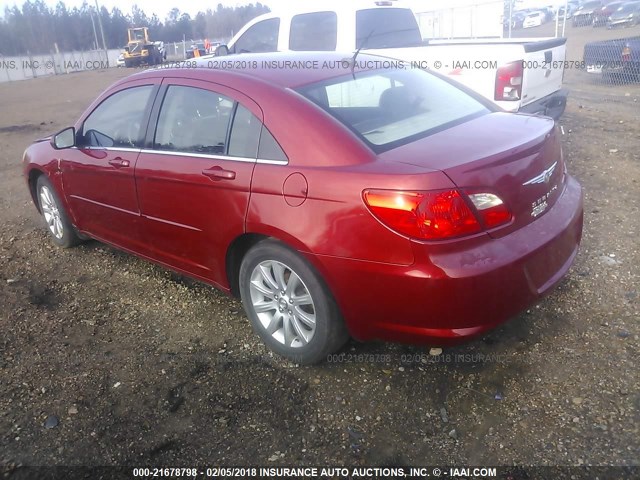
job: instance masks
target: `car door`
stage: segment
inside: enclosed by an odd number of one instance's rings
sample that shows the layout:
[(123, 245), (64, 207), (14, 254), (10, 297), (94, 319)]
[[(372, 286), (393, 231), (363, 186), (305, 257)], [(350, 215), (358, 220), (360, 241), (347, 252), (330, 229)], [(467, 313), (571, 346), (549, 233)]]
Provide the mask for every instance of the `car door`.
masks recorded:
[(253, 101), (235, 90), (204, 81), (170, 78), (164, 82), (154, 106), (145, 148), (138, 159), (135, 172), (144, 235), (147, 240), (151, 257), (172, 267), (226, 286), (225, 263), (226, 250), (231, 241), (244, 232), (244, 225), (262, 123), (260, 109)]
[(76, 147), (60, 151), (60, 163), (63, 185), (75, 223), (79, 229), (101, 240), (115, 244), (121, 247), (137, 251), (142, 247), (139, 233), (139, 212), (134, 175), (135, 164), (142, 146), (153, 98), (160, 82), (151, 80), (131, 82), (108, 94), (81, 122), (77, 129)]

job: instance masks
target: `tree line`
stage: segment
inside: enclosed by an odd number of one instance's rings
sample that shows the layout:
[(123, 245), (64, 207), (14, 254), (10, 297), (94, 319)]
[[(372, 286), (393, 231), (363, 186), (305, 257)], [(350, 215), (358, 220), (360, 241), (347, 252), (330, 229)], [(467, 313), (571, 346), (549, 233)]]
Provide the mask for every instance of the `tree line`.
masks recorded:
[(85, 2), (79, 7), (67, 8), (64, 2), (60, 2), (53, 8), (48, 7), (42, 0), (25, 1), (21, 8), (17, 6), (5, 8), (4, 15), (0, 20), (0, 55), (10, 56), (14, 55), (51, 53), (57, 47), (59, 51), (69, 51), (90, 50), (96, 48), (96, 36), (98, 40), (98, 49), (103, 47), (100, 26), (101, 22), (107, 48), (120, 48), (127, 44), (127, 28), (132, 27), (149, 27), (151, 39), (169, 42), (189, 41), (193, 39), (204, 39), (228, 41), (243, 25), (256, 16), (269, 12), (269, 8), (259, 2), (237, 7), (228, 7), (218, 4), (216, 9), (197, 13), (194, 18), (174, 7), (162, 22), (155, 14), (149, 17), (135, 3), (130, 13), (125, 13), (114, 7), (110, 12), (103, 6), (97, 13), (95, 6)]

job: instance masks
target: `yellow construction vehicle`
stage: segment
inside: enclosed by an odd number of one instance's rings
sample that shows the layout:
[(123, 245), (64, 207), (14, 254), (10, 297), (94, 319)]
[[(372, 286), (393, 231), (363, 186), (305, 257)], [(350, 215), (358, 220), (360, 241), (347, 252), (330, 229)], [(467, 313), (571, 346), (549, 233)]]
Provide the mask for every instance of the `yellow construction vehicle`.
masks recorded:
[(166, 58), (166, 54), (163, 42), (152, 42), (149, 38), (148, 27), (128, 28), (128, 43), (123, 52), (125, 67), (134, 67), (142, 65), (156, 65), (162, 63)]

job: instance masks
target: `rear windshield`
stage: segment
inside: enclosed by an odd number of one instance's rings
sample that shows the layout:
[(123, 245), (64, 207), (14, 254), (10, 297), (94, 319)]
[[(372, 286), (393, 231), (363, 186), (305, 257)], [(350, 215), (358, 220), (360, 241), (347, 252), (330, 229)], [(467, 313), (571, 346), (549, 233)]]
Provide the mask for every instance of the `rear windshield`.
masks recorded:
[(320, 83), (308, 85), (297, 90), (303, 95), (324, 109), (363, 139), (375, 151), (379, 153), (410, 142), (492, 111), (484, 102), (439, 77), (418, 69), (404, 70), (386, 69), (351, 74)]
[(416, 20), (411, 10), (407, 9), (383, 8), (357, 10), (356, 17), (356, 47), (366, 49), (397, 48), (422, 45), (422, 37)]

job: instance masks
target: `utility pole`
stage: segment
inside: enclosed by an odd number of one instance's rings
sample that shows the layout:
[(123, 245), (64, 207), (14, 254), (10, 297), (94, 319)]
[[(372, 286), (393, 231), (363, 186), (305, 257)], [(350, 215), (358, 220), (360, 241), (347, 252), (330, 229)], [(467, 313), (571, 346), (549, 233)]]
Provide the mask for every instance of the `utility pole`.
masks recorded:
[(99, 26), (101, 33), (102, 40), (103, 44), (103, 47), (105, 51), (105, 55), (107, 64), (107, 67), (109, 67), (109, 63), (108, 52), (106, 43), (104, 33), (103, 27), (100, 14), (100, 8), (98, 4), (98, 0), (95, 0), (96, 7)]
[(94, 37), (95, 43), (94, 41), (95, 49), (98, 50), (99, 49), (99, 45), (96, 31), (95, 22), (93, 16), (93, 14), (91, 8), (89, 8), (89, 12), (92, 24), (93, 31), (94, 35)]

